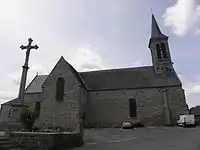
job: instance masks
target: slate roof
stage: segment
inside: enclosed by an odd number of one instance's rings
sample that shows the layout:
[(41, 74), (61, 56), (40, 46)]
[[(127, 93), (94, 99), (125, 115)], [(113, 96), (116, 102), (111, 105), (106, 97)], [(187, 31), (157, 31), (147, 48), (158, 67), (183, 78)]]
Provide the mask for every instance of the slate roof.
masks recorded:
[(120, 69), (102, 70), (98, 71), (84, 72), (80, 72), (80, 74), (85, 83), (88, 88), (88, 90), (97, 90), (116, 89), (120, 89), (141, 88), (161, 87), (172, 86), (181, 86), (181, 82), (175, 72), (168, 72), (164, 75), (161, 75), (155, 74), (153, 66), (148, 66), (146, 67), (128, 68)]
[(19, 103), (18, 98), (16, 98), (12, 100), (2, 104), (0, 105), (6, 105), (11, 104), (9, 105), (18, 104)]
[(29, 94), (27, 93), (41, 93), (42, 91), (42, 87), (41, 87), (43, 83), (46, 79), (48, 76), (49, 75), (36, 75), (36, 76), (31, 82), (26, 89), (25, 92), (25, 93)]
[(193, 107), (189, 110), (191, 110), (191, 114), (198, 115), (200, 115), (200, 105), (197, 105), (199, 106)]
[(25, 106), (18, 100), (20, 99), (16, 98), (14, 99), (0, 105), (9, 105), (21, 107), (19, 106)]
[(152, 19), (151, 32), (151, 38), (165, 37), (168, 37), (162, 33), (156, 20), (153, 14), (152, 15)]

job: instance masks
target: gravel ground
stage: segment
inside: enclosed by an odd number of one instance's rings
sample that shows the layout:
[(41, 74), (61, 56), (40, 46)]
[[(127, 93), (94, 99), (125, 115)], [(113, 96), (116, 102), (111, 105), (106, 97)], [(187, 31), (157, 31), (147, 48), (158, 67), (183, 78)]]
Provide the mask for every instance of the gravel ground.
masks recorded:
[(156, 128), (148, 128), (134, 129), (136, 130), (130, 129), (126, 129), (128, 130), (122, 129), (86, 129), (84, 135), (85, 133), (84, 139), (85, 145), (79, 148), (75, 148), (74, 150), (134, 150), (189, 150), (200, 150), (200, 127), (192, 128), (169, 127), (158, 127)]

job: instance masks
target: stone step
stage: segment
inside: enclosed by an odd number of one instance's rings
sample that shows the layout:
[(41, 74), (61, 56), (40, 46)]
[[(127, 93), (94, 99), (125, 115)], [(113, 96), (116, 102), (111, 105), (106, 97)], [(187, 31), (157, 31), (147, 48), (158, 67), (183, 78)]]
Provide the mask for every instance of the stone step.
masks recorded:
[(0, 141), (0, 150), (12, 150), (10, 149), (16, 150), (22, 148), (27, 148), (27, 147), (36, 149), (41, 148), (41, 144), (40, 143), (36, 143), (36, 141), (32, 140), (33, 141), (29, 140), (24, 141), (21, 143), (16, 142), (12, 139), (6, 138), (1, 138)]
[(0, 143), (9, 143), (10, 142), (14, 143), (16, 142), (11, 139), (0, 139)]
[(12, 142), (8, 141), (0, 141), (0, 145), (6, 144), (10, 144)]
[(0, 141), (0, 150), (8, 150), (16, 148), (18, 148), (18, 144), (11, 139), (7, 138), (1, 138)]
[(0, 145), (0, 150), (11, 150), (9, 149), (13, 148), (11, 149), (18, 148), (18, 145), (13, 144), (9, 143), (11, 144), (8, 144), (4, 145), (6, 144)]
[(7, 138), (0, 138), (0, 141), (9, 141), (9, 139)]

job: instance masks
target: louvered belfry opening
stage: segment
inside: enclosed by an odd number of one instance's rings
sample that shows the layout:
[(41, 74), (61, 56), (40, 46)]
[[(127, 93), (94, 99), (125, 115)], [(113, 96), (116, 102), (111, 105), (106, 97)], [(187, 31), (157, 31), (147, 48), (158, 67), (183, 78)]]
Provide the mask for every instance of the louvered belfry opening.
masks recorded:
[(156, 49), (157, 57), (159, 60), (163, 59), (167, 59), (168, 57), (168, 56), (165, 45), (166, 44), (162, 43), (160, 44), (156, 44)]

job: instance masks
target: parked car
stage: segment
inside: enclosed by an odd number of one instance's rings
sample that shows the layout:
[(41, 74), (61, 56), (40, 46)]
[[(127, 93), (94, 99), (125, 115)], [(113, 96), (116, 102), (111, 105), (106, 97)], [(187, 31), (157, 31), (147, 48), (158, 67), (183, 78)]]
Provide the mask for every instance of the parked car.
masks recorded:
[(178, 120), (177, 121), (177, 125), (180, 126), (184, 127), (191, 126), (196, 126), (195, 116), (193, 115), (180, 115)]
[(129, 121), (122, 121), (122, 123), (121, 127), (124, 129), (132, 129), (133, 128), (133, 124)]

